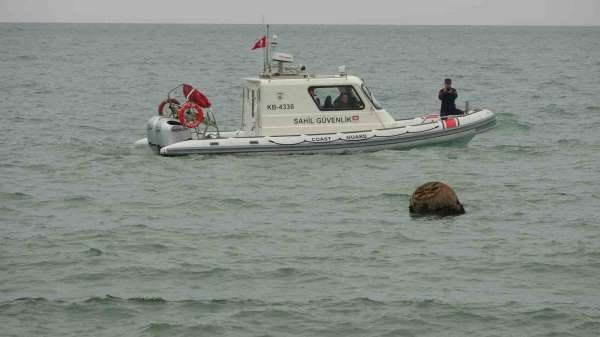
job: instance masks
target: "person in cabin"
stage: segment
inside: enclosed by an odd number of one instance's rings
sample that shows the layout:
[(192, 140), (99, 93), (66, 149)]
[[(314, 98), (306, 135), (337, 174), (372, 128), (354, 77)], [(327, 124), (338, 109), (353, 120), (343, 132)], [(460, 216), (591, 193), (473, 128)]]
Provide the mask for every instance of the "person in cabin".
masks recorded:
[[(350, 86), (342, 86), (337, 88), (340, 93), (338, 97), (334, 100), (334, 108), (341, 110), (348, 110), (360, 108), (359, 101), (354, 94)], [(341, 101), (344, 100), (345, 102)]]
[(334, 108), (337, 110), (349, 110), (353, 107), (350, 103), (349, 96), (347, 93), (342, 93), (336, 99), (334, 103)]
[(450, 115), (459, 115), (464, 113), (463, 111), (456, 108), (455, 101), (458, 96), (455, 88), (452, 88), (452, 81), (449, 77), (444, 80), (444, 87), (438, 92), (438, 97), (441, 102), (440, 117), (444, 117)]

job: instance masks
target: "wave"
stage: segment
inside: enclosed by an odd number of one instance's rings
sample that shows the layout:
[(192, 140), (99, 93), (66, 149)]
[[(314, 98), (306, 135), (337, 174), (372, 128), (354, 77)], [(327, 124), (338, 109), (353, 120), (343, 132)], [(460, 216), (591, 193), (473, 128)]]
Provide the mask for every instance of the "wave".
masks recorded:
[(22, 54), (24, 55), (19, 55), (15, 56), (15, 59), (19, 61), (35, 61), (39, 59), (36, 55), (30, 54)]
[(94, 296), (79, 300), (71, 301), (67, 301), (63, 299), (51, 299), (44, 297), (20, 297), (0, 302), (2, 304), (17, 302), (42, 303), (55, 303), (65, 305), (75, 304), (96, 303), (100, 304), (104, 303), (159, 304), (177, 304), (190, 305), (190, 304), (215, 305), (250, 306), (260, 307), (267, 306), (292, 305), (296, 306), (303, 305), (334, 306), (355, 305), (357, 304), (369, 306), (382, 306), (394, 304), (395, 305), (400, 304), (406, 306), (419, 306), (423, 303), (425, 306), (438, 305), (447, 305), (439, 301), (430, 299), (420, 300), (391, 301), (377, 300), (370, 297), (357, 297), (345, 299), (334, 299), (327, 297), (309, 300), (276, 302), (278, 301), (266, 301), (261, 299), (241, 298), (237, 297), (227, 298), (201, 299), (187, 299), (169, 300), (163, 297), (155, 296), (121, 297), (108, 294), (102, 296)]
[(411, 195), (404, 193), (384, 192), (384, 193), (379, 194), (378, 198), (379, 197), (383, 199), (394, 199), (407, 200), (411, 197), (409, 196)]
[(144, 304), (164, 304), (168, 302), (164, 299), (160, 297), (134, 297), (132, 298), (127, 299), (127, 301), (135, 303)]
[(83, 253), (89, 256), (98, 256), (103, 255), (103, 251), (99, 249), (95, 248), (90, 248)]
[(31, 195), (26, 193), (20, 192), (0, 192), (0, 200), (14, 200), (18, 201), (27, 200), (31, 200), (35, 198)]
[(291, 267), (280, 267), (269, 273), (268, 272), (268, 277), (271, 278), (278, 278), (297, 277), (302, 277), (305, 272), (297, 268)]
[(414, 243), (425, 242), (425, 240), (415, 239), (405, 235), (398, 232), (390, 236), (385, 238), (386, 240), (391, 241), (395, 243)]
[(546, 307), (541, 309), (530, 311), (523, 312), (519, 315), (527, 317), (533, 320), (546, 320), (553, 321), (566, 318), (570, 316), (566, 313), (550, 307)]
[(599, 112), (600, 110), (600, 106), (588, 106), (584, 109), (587, 111), (595, 112)]
[(565, 109), (562, 108), (556, 104), (549, 104), (540, 109), (540, 112), (542, 112), (550, 114), (563, 114), (566, 112)]
[(43, 297), (19, 297), (21, 298), (17, 298), (13, 301), (18, 302), (23, 302), (38, 303), (42, 303), (49, 302), (48, 299), (47, 299)]
[(566, 138), (564, 139), (559, 139), (556, 143), (560, 145), (577, 146), (585, 144), (579, 139), (573, 138), (566, 139)]
[(243, 310), (239, 311), (232, 316), (233, 318), (238, 319), (246, 320), (247, 319), (259, 319), (263, 320), (268, 318), (269, 319), (294, 319), (305, 320), (308, 314), (293, 310), (269, 309), (259, 310), (255, 310), (251, 309), (249, 310)]
[(581, 272), (578, 268), (568, 265), (553, 264), (549, 263), (535, 262), (527, 262), (519, 264), (516, 268), (519, 272), (536, 273), (546, 273), (553, 274), (564, 273), (572, 276), (576, 275)]
[[(562, 324), (576, 322), (578, 331), (595, 331), (598, 326), (597, 315), (559, 305), (530, 306), (524, 307), (524, 303), (512, 301), (500, 303), (465, 303), (461, 301), (450, 303), (435, 299), (411, 299), (401, 300), (379, 299), (365, 296), (344, 299), (330, 298), (302, 299), (290, 301), (273, 301), (254, 299), (233, 298), (225, 299), (192, 299), (170, 300), (157, 296), (123, 298), (110, 295), (99, 297), (92, 297), (77, 301), (69, 301), (39, 297), (23, 297), (8, 301), (0, 302), (0, 314), (18, 315), (22, 313), (44, 315), (63, 312), (71, 314), (76, 312), (84, 318), (113, 317), (126, 318), (137, 323), (137, 328), (146, 333), (152, 332), (163, 335), (178, 335), (185, 331), (201, 328), (216, 335), (228, 325), (222, 321), (217, 323), (189, 319), (189, 312), (198, 315), (221, 313), (248, 328), (255, 326), (257, 321), (267, 325), (272, 324), (302, 322), (311, 326), (328, 325), (332, 331), (338, 330), (348, 315), (370, 312), (368, 317), (363, 317), (363, 323), (377, 328), (380, 335), (388, 335), (396, 329), (407, 329), (413, 331), (426, 325), (434, 325), (440, 328), (449, 328), (461, 324), (493, 325), (504, 322), (508, 314), (515, 327), (529, 325), (536, 326)], [(154, 314), (157, 310), (170, 312), (182, 317), (165, 321), (157, 321)]]
[(108, 134), (113, 131), (107, 128), (102, 128), (95, 125), (91, 125), (81, 124), (77, 126), (79, 127), (78, 128), (85, 130), (95, 131), (100, 133), (103, 134)]
[(105, 297), (92, 297), (87, 299), (82, 302), (85, 303), (95, 303), (104, 304), (109, 303), (122, 301), (122, 298), (114, 296), (108, 295), (103, 296)]
[(225, 330), (223, 326), (214, 324), (202, 324), (194, 325), (158, 322), (155, 322), (148, 324), (141, 329), (143, 334), (171, 336), (196, 336), (203, 335), (210, 336), (223, 335), (225, 334)]
[(74, 195), (76, 196), (71, 196), (63, 198), (63, 201), (66, 202), (71, 202), (76, 203), (80, 202), (84, 203), (85, 202), (89, 202), (94, 200), (96, 200), (92, 197), (81, 195)]
[(499, 320), (499, 318), (495, 316), (491, 315), (487, 315), (479, 314), (474, 312), (461, 309), (456, 309), (439, 315), (435, 318), (440, 319), (445, 319), (463, 321), (486, 322)]
[(528, 155), (544, 154), (552, 150), (546, 146), (542, 147), (543, 146), (516, 145), (507, 145), (503, 144), (501, 145), (497, 145), (492, 147), (493, 150), (504, 153), (517, 154), (530, 154)]
[(96, 296), (74, 301), (68, 301), (61, 299), (49, 299), (45, 297), (21, 297), (10, 300), (0, 301), (0, 306), (24, 304), (54, 304), (66, 306), (72, 305), (99, 304), (121, 304), (144, 305), (148, 304), (157, 305), (170, 305), (174, 304), (188, 306), (200, 305), (201, 306), (227, 305), (236, 307), (243, 306), (266, 306), (276, 304), (285, 304), (283, 303), (268, 303), (260, 300), (236, 298), (226, 299), (196, 299), (168, 300), (159, 296), (121, 297), (108, 294), (103, 296)]
[(353, 231), (343, 231), (345, 232), (334, 233), (335, 237), (340, 238), (363, 238), (367, 237), (367, 234)]
[(501, 131), (521, 131), (523, 132), (531, 130), (531, 124), (527, 122), (520, 121), (518, 116), (514, 114), (510, 113), (504, 113), (500, 112), (496, 115), (498, 115), (498, 121), (497, 125), (496, 130)]
[(227, 205), (237, 206), (245, 208), (252, 208), (259, 207), (259, 205), (255, 203), (245, 200), (238, 198), (226, 198), (222, 200), (223, 203)]
[(195, 280), (216, 277), (221, 277), (233, 271), (228, 268), (222, 268), (218, 267), (193, 270), (180, 267), (176, 268), (167, 268), (163, 269), (159, 268), (127, 266), (116, 268), (108, 269), (98, 272), (92, 272), (73, 274), (66, 276), (61, 279), (64, 282), (96, 281), (103, 280), (112, 280), (116, 278), (124, 280), (132, 280), (136, 281), (141, 279), (154, 278), (176, 277), (182, 279), (190, 279)]

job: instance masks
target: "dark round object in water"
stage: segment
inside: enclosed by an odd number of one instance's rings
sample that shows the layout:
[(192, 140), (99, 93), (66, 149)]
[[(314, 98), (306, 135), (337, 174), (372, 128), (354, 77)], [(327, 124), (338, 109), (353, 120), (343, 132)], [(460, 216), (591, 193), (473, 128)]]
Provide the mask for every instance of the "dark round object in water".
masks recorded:
[(465, 212), (463, 205), (459, 201), (457, 196), (451, 187), (444, 183), (438, 182), (428, 182), (417, 188), (411, 197), (409, 209), (410, 213), (416, 215), (436, 215), (443, 216), (464, 214)]

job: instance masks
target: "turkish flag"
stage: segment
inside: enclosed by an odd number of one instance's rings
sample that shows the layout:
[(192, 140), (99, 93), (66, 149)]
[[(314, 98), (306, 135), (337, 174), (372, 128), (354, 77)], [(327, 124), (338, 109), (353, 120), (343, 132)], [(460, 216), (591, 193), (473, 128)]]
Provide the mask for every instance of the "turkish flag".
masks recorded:
[(260, 48), (265, 48), (267, 43), (267, 38), (268, 37), (264, 36), (258, 40), (254, 45), (251, 50), (262, 49)]

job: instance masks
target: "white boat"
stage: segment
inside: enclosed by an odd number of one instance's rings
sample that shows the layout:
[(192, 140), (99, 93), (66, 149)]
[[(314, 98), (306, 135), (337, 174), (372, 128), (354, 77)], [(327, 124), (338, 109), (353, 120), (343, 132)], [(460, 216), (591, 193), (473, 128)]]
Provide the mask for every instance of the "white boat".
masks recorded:
[(183, 105), (172, 97), (173, 89), (159, 108), (159, 115), (151, 118), (147, 124), (147, 137), (138, 141), (137, 145), (148, 145), (164, 156), (199, 154), (262, 153), (301, 154), (328, 152), (374, 151), (384, 149), (400, 149), (426, 145), (453, 142), (467, 143), (477, 134), (492, 128), (496, 122), (495, 113), (485, 109), (466, 109), (464, 114), (453, 116), (426, 115), (404, 120), (395, 120), (378, 102), (361, 78), (347, 74), (343, 65), (335, 75), (310, 75), (304, 66), (294, 65), (292, 55), (277, 52), (271, 58), (271, 49), (277, 44), (275, 36), (266, 48), (264, 71), (257, 78), (246, 78), (243, 93), (240, 130), (225, 132), (219, 130), (210, 103), (202, 93), (188, 85), (183, 85), (185, 101)]

